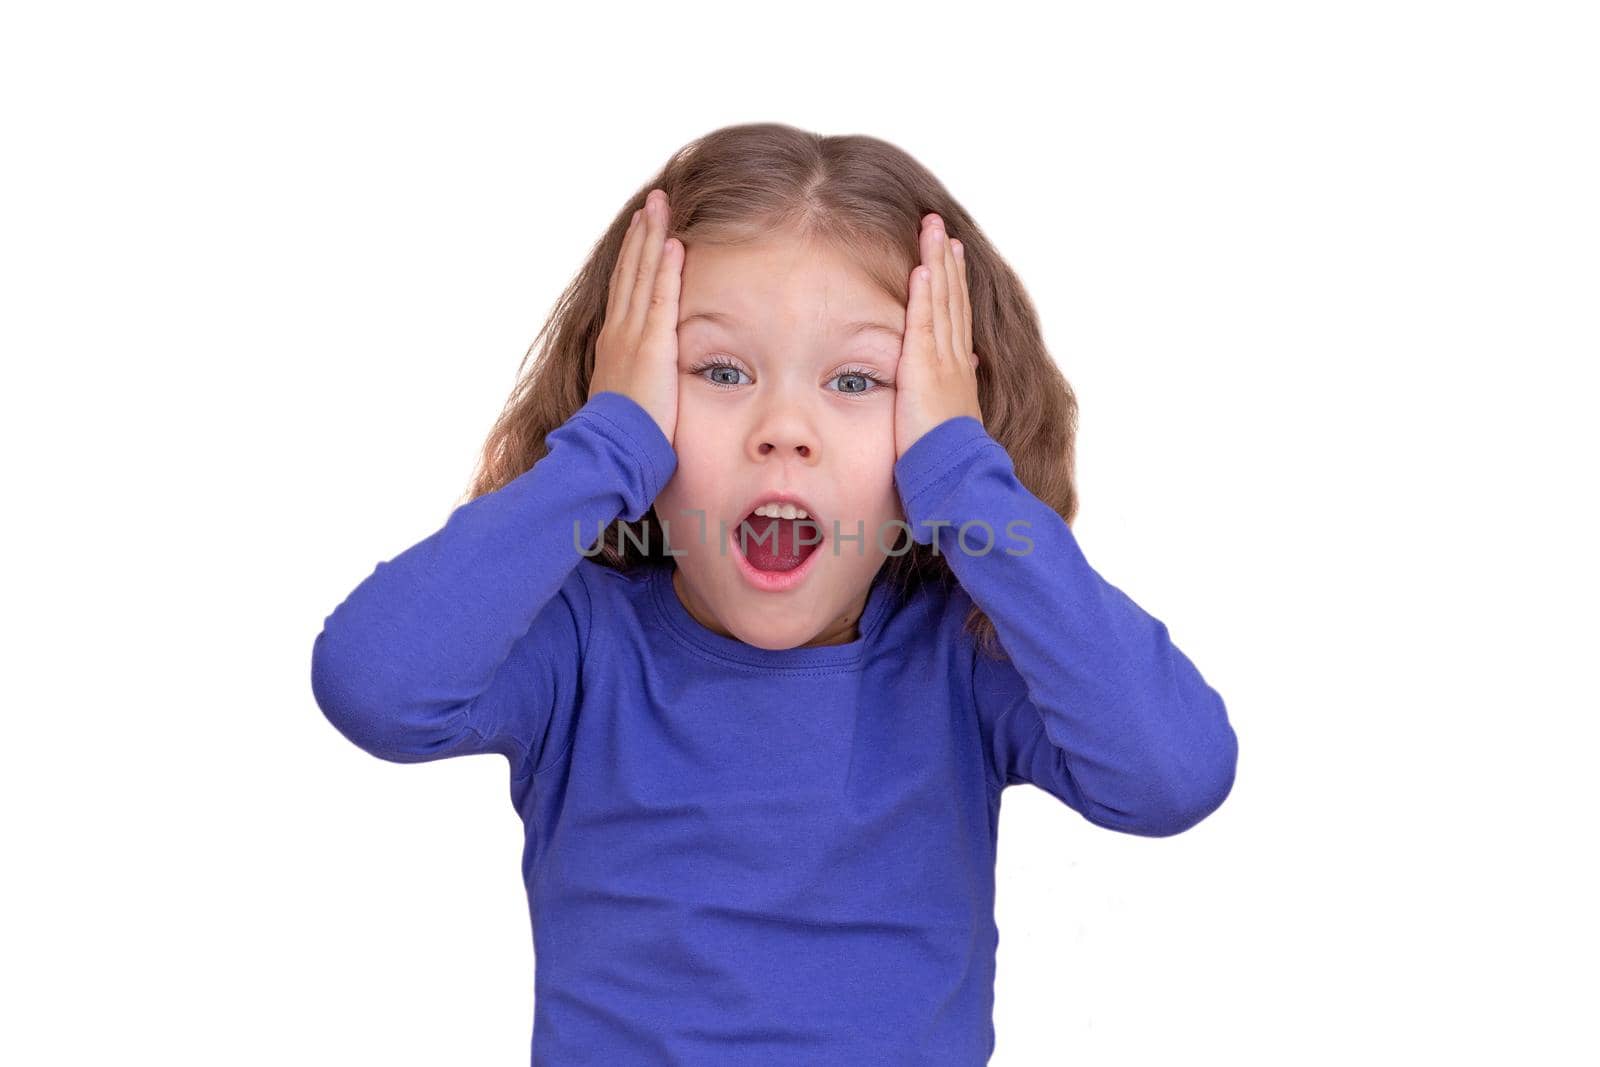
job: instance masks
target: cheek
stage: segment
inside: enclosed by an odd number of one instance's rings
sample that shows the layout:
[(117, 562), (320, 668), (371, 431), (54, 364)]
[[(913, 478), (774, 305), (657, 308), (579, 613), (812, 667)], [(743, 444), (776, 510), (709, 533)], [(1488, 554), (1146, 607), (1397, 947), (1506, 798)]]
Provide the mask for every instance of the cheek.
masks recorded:
[(860, 481), (860, 492), (868, 497), (881, 495), (883, 487), (892, 485), (895, 460), (893, 424), (892, 419), (881, 419), (868, 424), (852, 423), (840, 426), (830, 436), (830, 446), (839, 469), (852, 473), (851, 482)]
[(845, 513), (860, 516), (867, 520), (869, 527), (900, 515), (900, 505), (894, 474), (895, 460), (891, 428), (886, 435), (853, 435), (836, 449), (834, 471), (842, 472), (835, 477), (841, 492), (836, 499)]
[(681, 437), (687, 439), (691, 446), (710, 447), (726, 435), (727, 416), (725, 407), (720, 410), (716, 402), (718, 395), (712, 393), (712, 387), (691, 376), (684, 375), (679, 377), (677, 419), (674, 443)]
[(674, 473), (657, 498), (657, 512), (675, 514), (699, 509), (713, 515), (719, 501), (717, 494), (725, 481), (728, 468), (729, 443), (722, 439), (726, 432), (715, 420), (697, 416), (690, 403), (681, 400), (672, 446), (677, 458)]
[(694, 472), (709, 471), (712, 475), (719, 469), (726, 471), (738, 439), (735, 426), (725, 413), (707, 409), (705, 397), (696, 395), (694, 390), (680, 390), (673, 445), (680, 469), (688, 468)]

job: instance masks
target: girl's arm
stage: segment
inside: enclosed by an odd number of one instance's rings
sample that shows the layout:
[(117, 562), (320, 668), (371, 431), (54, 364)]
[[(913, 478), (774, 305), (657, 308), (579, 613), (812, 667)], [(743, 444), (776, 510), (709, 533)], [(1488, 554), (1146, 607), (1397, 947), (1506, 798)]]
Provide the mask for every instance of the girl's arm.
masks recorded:
[(633, 522), (643, 515), (676, 468), (676, 453), (652, 416), (626, 395), (601, 391), (545, 438), (549, 453), (507, 485), (457, 507), (440, 530), (375, 569), (328, 617), (314, 644), (310, 674), (314, 695), (325, 716), (352, 742), (380, 758), (405, 763), (497, 751), (510, 759), (514, 779), (539, 769), (551, 720), (572, 710), (581, 658), (593, 621), (573, 525), (586, 548), (620, 515)]
[(918, 543), (938, 545), (966, 595), (991, 618), (1010, 661), (998, 661), (975, 650), (970, 683), (998, 787), (1024, 780), (1045, 789), (1099, 826), (1142, 836), (1167, 836), (1190, 828), (1222, 804), (1234, 781), (1238, 745), (1222, 699), (1169, 637), (1167, 628), (1089, 567), (1067, 522), (1017, 481), (1009, 455), (973, 416), (948, 418), (907, 447), (894, 468), (903, 508)]

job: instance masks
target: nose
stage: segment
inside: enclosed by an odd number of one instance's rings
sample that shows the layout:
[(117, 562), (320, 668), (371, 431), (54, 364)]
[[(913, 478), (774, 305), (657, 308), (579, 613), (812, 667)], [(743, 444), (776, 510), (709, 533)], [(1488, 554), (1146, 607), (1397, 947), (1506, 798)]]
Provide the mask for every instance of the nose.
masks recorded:
[(792, 455), (808, 461), (814, 453), (814, 448), (807, 437), (801, 434), (775, 434), (766, 435), (765, 439), (758, 442), (757, 451), (759, 456), (765, 457), (777, 454), (782, 458)]
[(813, 423), (795, 404), (776, 403), (769, 405), (755, 427), (750, 439), (754, 458), (765, 461), (788, 461), (792, 459), (807, 464), (814, 462), (820, 454), (820, 442)]

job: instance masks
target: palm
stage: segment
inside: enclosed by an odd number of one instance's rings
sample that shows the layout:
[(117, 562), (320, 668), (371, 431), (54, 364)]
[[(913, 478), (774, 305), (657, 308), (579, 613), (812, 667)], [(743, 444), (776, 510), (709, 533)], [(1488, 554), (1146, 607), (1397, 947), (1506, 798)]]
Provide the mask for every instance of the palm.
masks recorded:
[(667, 236), (669, 216), (666, 194), (653, 189), (630, 223), (611, 275), (604, 322), (596, 346), (595, 364), (588, 387), (588, 396), (611, 390), (630, 397), (654, 418), (669, 442), (674, 439), (677, 414), (678, 355), (677, 324), (684, 250), (681, 240)]
[(972, 329), (964, 250), (948, 241), (938, 215), (926, 215), (921, 236), (922, 262), (911, 276), (902, 349), (896, 373), (895, 433), (897, 457), (903, 455), (921, 436), (949, 418), (966, 415), (982, 419), (976, 371), (978, 359), (971, 346)]

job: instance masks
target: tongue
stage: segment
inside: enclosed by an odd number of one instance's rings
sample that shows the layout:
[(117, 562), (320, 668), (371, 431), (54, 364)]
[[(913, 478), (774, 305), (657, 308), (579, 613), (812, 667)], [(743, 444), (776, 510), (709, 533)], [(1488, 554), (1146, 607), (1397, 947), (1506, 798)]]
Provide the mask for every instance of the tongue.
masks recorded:
[[(778, 572), (791, 570), (800, 565), (818, 546), (816, 542), (817, 534), (815, 526), (807, 520), (786, 519), (750, 514), (743, 522), (743, 532), (735, 530), (735, 541), (744, 551), (747, 559), (756, 570)], [(802, 543), (802, 532), (806, 543)]]

